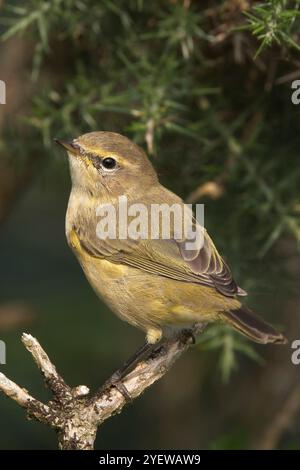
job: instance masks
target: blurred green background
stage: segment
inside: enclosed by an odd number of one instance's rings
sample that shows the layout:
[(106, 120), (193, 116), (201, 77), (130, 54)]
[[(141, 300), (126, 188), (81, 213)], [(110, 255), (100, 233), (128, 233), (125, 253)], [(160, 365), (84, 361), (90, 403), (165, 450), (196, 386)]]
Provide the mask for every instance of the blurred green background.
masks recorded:
[[(300, 338), (299, 291), (300, 189), (299, 141), (300, 107), (291, 102), (291, 82), (300, 78), (300, 40), (299, 1), (254, 2), (245, 0), (217, 1), (67, 0), (0, 1), (0, 77), (7, 85), (7, 104), (0, 106), (0, 337), (7, 344), (7, 364), (0, 366), (0, 371), (29, 390), (33, 396), (45, 400), (49, 398), (39, 373), (19, 340), (23, 330), (37, 337), (69, 385), (87, 384), (93, 391), (143, 342), (143, 334), (114, 317), (92, 291), (65, 240), (64, 220), (70, 186), (67, 162), (63, 153), (52, 144), (53, 137), (70, 138), (92, 130), (111, 130), (127, 135), (145, 148), (159, 173), (162, 183), (190, 202), (203, 202), (205, 206), (205, 223), (218, 248), (230, 265), (238, 283), (249, 292), (246, 303), (287, 334), (290, 343), (284, 347), (255, 345), (223, 326), (210, 328), (164, 378), (120, 414), (108, 420), (99, 431), (95, 448), (161, 448), (180, 449), (300, 448), (300, 369), (291, 363), (291, 341)], [(12, 401), (0, 395), (0, 449), (56, 449), (57, 441), (54, 432), (42, 425), (25, 419), (24, 412)]]

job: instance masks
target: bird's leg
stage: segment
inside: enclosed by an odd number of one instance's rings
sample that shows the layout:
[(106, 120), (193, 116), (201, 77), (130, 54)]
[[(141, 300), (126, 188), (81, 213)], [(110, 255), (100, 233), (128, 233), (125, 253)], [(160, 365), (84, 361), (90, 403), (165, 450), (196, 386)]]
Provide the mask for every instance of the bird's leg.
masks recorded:
[(159, 346), (156, 344), (150, 344), (146, 342), (123, 364), (123, 366), (113, 373), (113, 374), (105, 383), (101, 389), (105, 390), (113, 386), (122, 394), (127, 401), (131, 401), (131, 397), (122, 380), (129, 372), (131, 372), (140, 361), (148, 359), (154, 351)]

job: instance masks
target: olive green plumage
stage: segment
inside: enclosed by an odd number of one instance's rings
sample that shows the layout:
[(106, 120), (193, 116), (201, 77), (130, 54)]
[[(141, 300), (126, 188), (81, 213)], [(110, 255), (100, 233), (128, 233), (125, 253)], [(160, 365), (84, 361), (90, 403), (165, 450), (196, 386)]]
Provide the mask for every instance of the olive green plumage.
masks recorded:
[(226, 322), (255, 341), (263, 343), (284, 343), (284, 337), (247, 309), (242, 306), (237, 296), (246, 294), (236, 284), (227, 265), (219, 254), (208, 234), (204, 231), (204, 243), (197, 256), (191, 260), (185, 250), (184, 245), (173, 238), (169, 239), (101, 239), (96, 235), (97, 217), (97, 207), (101, 204), (111, 203), (117, 209), (119, 196), (126, 195), (128, 199), (128, 204), (141, 203), (150, 208), (151, 204), (184, 204), (181, 199), (160, 184), (153, 166), (143, 151), (128, 139), (118, 134), (107, 132), (93, 132), (79, 137), (70, 143), (60, 142), (68, 151), (72, 181), (72, 187), (66, 219), (66, 232), (69, 243), (76, 255), (89, 281), (95, 290), (119, 317), (144, 330), (150, 343), (156, 342), (170, 329), (191, 326), (195, 323), (221, 321)]

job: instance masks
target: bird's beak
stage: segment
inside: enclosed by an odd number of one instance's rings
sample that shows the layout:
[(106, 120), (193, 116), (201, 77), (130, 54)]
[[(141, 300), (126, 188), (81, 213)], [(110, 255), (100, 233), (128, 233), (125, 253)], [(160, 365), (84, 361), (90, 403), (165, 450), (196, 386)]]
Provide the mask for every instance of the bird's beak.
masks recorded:
[(80, 146), (72, 141), (66, 141), (58, 139), (55, 138), (54, 140), (55, 142), (63, 147), (69, 152), (74, 155), (79, 155), (80, 153)]

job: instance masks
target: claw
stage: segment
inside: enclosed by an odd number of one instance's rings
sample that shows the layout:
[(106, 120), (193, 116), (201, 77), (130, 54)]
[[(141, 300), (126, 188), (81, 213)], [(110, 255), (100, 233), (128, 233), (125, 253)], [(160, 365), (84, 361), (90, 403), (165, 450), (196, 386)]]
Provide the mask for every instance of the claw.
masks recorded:
[(123, 383), (122, 381), (118, 382), (117, 382), (114, 384), (113, 385), (123, 396), (126, 402), (129, 403), (133, 401), (133, 399), (131, 395), (128, 391), (126, 387)]
[(126, 401), (127, 402), (131, 402), (132, 398), (125, 385), (124, 384), (121, 379), (122, 379), (121, 375), (117, 372), (115, 372), (111, 377), (111, 378), (106, 381), (102, 388), (103, 391), (105, 391), (113, 387), (114, 387), (122, 394)]

